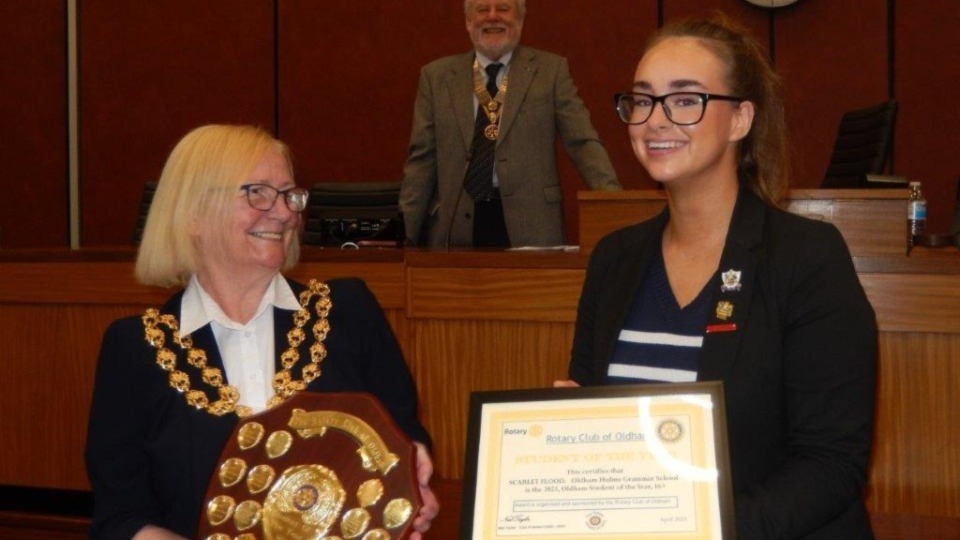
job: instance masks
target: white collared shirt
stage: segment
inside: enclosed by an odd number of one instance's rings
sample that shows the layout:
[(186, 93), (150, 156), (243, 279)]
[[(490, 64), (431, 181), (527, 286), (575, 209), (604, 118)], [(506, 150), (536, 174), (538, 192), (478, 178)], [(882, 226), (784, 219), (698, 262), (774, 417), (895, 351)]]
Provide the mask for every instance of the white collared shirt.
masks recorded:
[(266, 290), (254, 315), (247, 324), (240, 324), (230, 319), (200, 284), (195, 275), (191, 277), (183, 296), (181, 306), (180, 327), (181, 335), (187, 335), (210, 323), (224, 365), (226, 381), (237, 388), (240, 396), (239, 403), (252, 408), (255, 413), (264, 410), (268, 398), (273, 395), (272, 383), (276, 356), (274, 340), (274, 307), (294, 311), (301, 309), (297, 299), (286, 280), (278, 273)]
[[(509, 69), (509, 64), (513, 54), (513, 51), (508, 52), (495, 62), (478, 51), (476, 53), (476, 58), (480, 66), (481, 71), (485, 72), (487, 66), (494, 63), (499, 63), (503, 66), (498, 73), (496, 82), (499, 86)], [(475, 109), (479, 104), (479, 102), (474, 95)]]

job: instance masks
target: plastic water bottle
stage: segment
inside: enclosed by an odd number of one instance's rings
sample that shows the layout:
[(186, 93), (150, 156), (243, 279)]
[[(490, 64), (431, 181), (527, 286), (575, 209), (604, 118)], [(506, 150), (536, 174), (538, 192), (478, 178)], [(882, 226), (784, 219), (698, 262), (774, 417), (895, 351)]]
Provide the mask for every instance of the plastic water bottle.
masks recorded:
[(918, 242), (919, 236), (923, 234), (926, 226), (927, 202), (922, 193), (920, 181), (911, 181), (909, 184), (908, 213), (907, 217), (908, 239), (908, 248), (915, 246)]

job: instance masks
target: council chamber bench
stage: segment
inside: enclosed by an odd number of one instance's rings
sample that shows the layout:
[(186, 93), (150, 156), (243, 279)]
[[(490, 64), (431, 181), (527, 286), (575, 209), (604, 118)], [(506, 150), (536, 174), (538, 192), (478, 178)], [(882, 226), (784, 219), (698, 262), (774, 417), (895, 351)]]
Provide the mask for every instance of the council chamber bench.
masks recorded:
[[(661, 192), (581, 193), (581, 253), (304, 248), (301, 264), (289, 275), (299, 281), (357, 275), (365, 279), (379, 300), (405, 354), (418, 386), (423, 420), (435, 441), (436, 487), (443, 509), (429, 538), (457, 538), (466, 440), (468, 402), (471, 391), (546, 387), (566, 373), (578, 298), (590, 249), (604, 232), (658, 213), (665, 203)], [(850, 245), (858, 274), (876, 311), (880, 330), (877, 426), (866, 502), (879, 538), (960, 538), (960, 432), (953, 425), (960, 412), (956, 395), (960, 382), (960, 260), (956, 251), (904, 250), (906, 191), (793, 192), (791, 209), (837, 223)], [(132, 278), (133, 249), (0, 251), (0, 342), (5, 376), (0, 378), (0, 439), (5, 443), (0, 459), (0, 485), (6, 493), (38, 493), (40, 501), (26, 512), (5, 496), (0, 504), (0, 538), (85, 538), (85, 516), (63, 517), (62, 507), (49, 503), (62, 496), (89, 495), (82, 454), (96, 358), (102, 333), (111, 320), (162, 304), (171, 291), (139, 285)]]

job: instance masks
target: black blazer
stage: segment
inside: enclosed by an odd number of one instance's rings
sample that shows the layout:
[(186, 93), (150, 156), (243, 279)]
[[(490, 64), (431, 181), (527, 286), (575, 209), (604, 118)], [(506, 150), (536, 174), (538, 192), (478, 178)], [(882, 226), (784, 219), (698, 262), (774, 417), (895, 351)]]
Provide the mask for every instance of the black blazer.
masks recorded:
[[(697, 380), (721, 380), (724, 384), (738, 539), (864, 539), (873, 538), (862, 498), (871, 446), (876, 381), (877, 335), (875, 316), (856, 275), (848, 249), (836, 227), (769, 207), (745, 188), (739, 195), (720, 263), (720, 271), (741, 270), (741, 290), (722, 292), (719, 282), (713, 284), (711, 306), (725, 299), (734, 305), (732, 316), (723, 322), (712, 312), (708, 324), (736, 323), (736, 331), (705, 334)], [(600, 241), (591, 256), (579, 305), (569, 377), (583, 385), (604, 385), (611, 354), (670, 213), (668, 209), (652, 220), (614, 232)]]
[[(107, 330), (102, 343), (89, 422), (86, 455), (88, 473), (94, 493), (95, 504), (91, 538), (128, 540), (147, 523), (162, 526), (189, 538), (195, 536), (206, 488), (222, 449), (238, 419), (233, 414), (218, 418), (187, 405), (183, 396), (168, 386), (167, 373), (154, 363), (156, 350), (145, 341), (140, 315), (115, 321)], [(328, 281), (333, 306), (328, 317), (331, 329), (325, 342), (329, 354), (321, 365), (322, 374), (309, 385), (309, 391), (360, 391), (373, 393), (381, 400), (398, 424), (412, 439), (430, 444), (430, 439), (417, 417), (417, 399), (414, 384), (396, 341), (377, 302), (364, 283), (356, 278)], [(208, 365), (224, 368), (209, 324), (193, 333), (194, 346), (208, 351)], [(290, 311), (275, 310), (277, 358), (287, 348), (286, 331), (292, 327)], [(179, 316), (182, 291), (173, 296), (161, 311)], [(301, 358), (309, 358), (309, 346), (315, 341), (310, 331), (300, 349)], [(175, 345), (171, 349), (178, 353), (178, 365), (186, 366), (182, 353)], [(305, 287), (291, 282), (295, 294)]]

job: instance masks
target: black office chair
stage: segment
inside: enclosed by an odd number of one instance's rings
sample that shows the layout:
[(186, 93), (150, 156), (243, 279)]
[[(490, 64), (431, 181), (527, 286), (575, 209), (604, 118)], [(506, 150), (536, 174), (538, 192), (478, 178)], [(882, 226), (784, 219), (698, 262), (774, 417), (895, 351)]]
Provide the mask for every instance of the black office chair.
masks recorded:
[(867, 175), (879, 175), (883, 173), (892, 148), (893, 132), (898, 105), (896, 100), (892, 99), (884, 103), (861, 109), (850, 111), (844, 114), (841, 120), (829, 165), (821, 185), (822, 188), (834, 188), (891, 187), (889, 183), (881, 182), (867, 182)]
[(314, 184), (311, 188), (302, 243), (309, 245), (352, 247), (365, 246), (398, 247), (402, 245), (405, 238), (403, 221), (399, 209), (399, 194), (401, 182), (328, 182)]
[(141, 243), (147, 217), (158, 183), (157, 181), (150, 181), (145, 184), (141, 199), (137, 220), (133, 237), (133, 243), (136, 247)]

